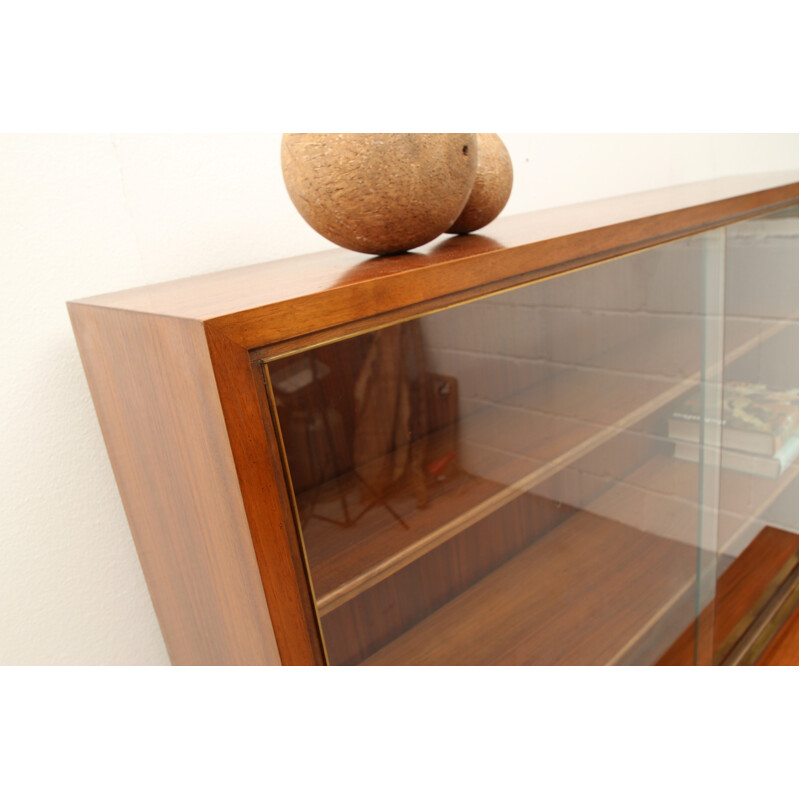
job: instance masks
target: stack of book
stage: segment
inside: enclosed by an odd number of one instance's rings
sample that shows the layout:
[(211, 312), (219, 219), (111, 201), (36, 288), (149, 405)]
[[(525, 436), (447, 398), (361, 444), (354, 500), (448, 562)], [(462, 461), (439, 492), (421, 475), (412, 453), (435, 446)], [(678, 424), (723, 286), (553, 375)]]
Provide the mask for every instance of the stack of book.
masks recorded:
[[(762, 384), (738, 382), (726, 382), (723, 388), (723, 402), (720, 464), (724, 468), (768, 478), (777, 478), (796, 460), (798, 453), (798, 390), (770, 388)], [(700, 457), (702, 406), (702, 392), (698, 389), (673, 411), (668, 421), (668, 435), (674, 442), (674, 456), (679, 459), (698, 462)]]

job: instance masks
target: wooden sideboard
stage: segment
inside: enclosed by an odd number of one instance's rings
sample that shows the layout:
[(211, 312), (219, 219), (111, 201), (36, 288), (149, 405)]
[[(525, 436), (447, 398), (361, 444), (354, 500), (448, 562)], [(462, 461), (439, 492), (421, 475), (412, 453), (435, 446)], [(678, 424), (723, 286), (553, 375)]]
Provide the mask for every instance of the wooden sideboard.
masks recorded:
[[(692, 304), (708, 281), (687, 288), (687, 309), (667, 309), (645, 319), (634, 302), (621, 311), (614, 302), (597, 312), (598, 325), (565, 334), (561, 341), (598, 343), (563, 363), (533, 346), (554, 339), (545, 323), (560, 309), (578, 325), (580, 315), (565, 297), (547, 307), (535, 292), (543, 280), (555, 288), (581, 271), (602, 275), (603, 267), (797, 206), (798, 185), (792, 173), (729, 178), (498, 219), (479, 234), (441, 238), (413, 253), (371, 259), (340, 249), (73, 301), (69, 311), (100, 425), (170, 658), (174, 664), (653, 663), (666, 648), (672, 625), (680, 625), (697, 601), (698, 544), (662, 531), (643, 538), (638, 524), (641, 493), (667, 475), (682, 503), (670, 522), (677, 531), (696, 528), (698, 466), (669, 457), (656, 418), (703, 381), (710, 298), (699, 312)], [(503, 357), (505, 365), (539, 371), (504, 404), (466, 388), (468, 375), (497, 368), (498, 359), (446, 373), (433, 367), (460, 359), (451, 344), (419, 344), (439, 324), (442, 339), (474, 334), (473, 308), (492, 319), (529, 318), (495, 301), (520, 291), (535, 311), (539, 334), (509, 332), (501, 347), (531, 349)], [(714, 518), (719, 541), (735, 541), (743, 519), (756, 516), (797, 480), (794, 466), (757, 492), (743, 475), (728, 474), (721, 490), (733, 503)], [(796, 334), (796, 311), (763, 317), (731, 314), (724, 331), (725, 365), (737, 363), (768, 341)], [(407, 410), (385, 450), (404, 479), (373, 485), (365, 463), (382, 455), (373, 446), (388, 399)], [(367, 371), (366, 361), (387, 364), (393, 355), (405, 363), (418, 355), (413, 378)], [(517, 427), (510, 408), (548, 417), (546, 443), (525, 423)], [(575, 465), (588, 465), (568, 501), (552, 487)], [(608, 492), (587, 488), (608, 478), (602, 464), (609, 458), (618, 467)], [(647, 362), (669, 362), (669, 374), (648, 375)], [(582, 419), (571, 398), (597, 409)], [(658, 266), (652, 275), (669, 281), (672, 268)], [(472, 351), (492, 355), (489, 337)], [(320, 507), (342, 509), (333, 523)]]

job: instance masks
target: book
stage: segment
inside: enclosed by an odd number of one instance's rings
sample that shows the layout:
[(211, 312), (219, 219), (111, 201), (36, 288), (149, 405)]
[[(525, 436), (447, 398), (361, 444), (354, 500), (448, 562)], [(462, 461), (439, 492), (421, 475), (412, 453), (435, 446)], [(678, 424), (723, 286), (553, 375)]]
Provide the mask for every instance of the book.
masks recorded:
[[(798, 390), (770, 388), (763, 384), (739, 382), (727, 382), (723, 387), (722, 432), (722, 446), (727, 450), (738, 450), (757, 455), (773, 456), (798, 429)], [(700, 442), (700, 421), (702, 413), (702, 394), (700, 389), (690, 395), (673, 412), (668, 421), (668, 435), (671, 439), (696, 443)]]
[[(798, 453), (798, 436), (796, 432), (787, 439), (778, 451), (771, 457), (762, 456), (735, 450), (722, 449), (720, 459), (722, 468), (773, 479), (778, 477), (796, 460)], [(686, 461), (699, 462), (700, 445), (695, 443), (675, 441), (674, 457)]]

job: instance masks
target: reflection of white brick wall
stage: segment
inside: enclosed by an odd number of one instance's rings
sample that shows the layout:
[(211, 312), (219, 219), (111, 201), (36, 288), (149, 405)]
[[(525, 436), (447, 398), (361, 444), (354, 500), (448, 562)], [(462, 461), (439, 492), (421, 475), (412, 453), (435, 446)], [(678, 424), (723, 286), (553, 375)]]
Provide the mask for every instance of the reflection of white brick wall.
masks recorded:
[(753, 316), (761, 318), (797, 318), (798, 276), (798, 235), (797, 218), (782, 217), (774, 218), (767, 217), (734, 225), (727, 229), (726, 263), (727, 277), (726, 312), (733, 316)]
[[(462, 465), (480, 475), (485, 465), (517, 460), (509, 475), (536, 468), (540, 462), (524, 464), (525, 418), (548, 416), (554, 432), (567, 420), (591, 417), (592, 388), (612, 379), (620, 382), (650, 376), (668, 388), (678, 385), (698, 367), (686, 368), (685, 351), (702, 352), (704, 237), (694, 237), (502, 294), (425, 318), (423, 324), (432, 370), (458, 377), (461, 408)], [(694, 543), (697, 535), (696, 484), (693, 495), (668, 484), (668, 471), (639, 486), (628, 477), (630, 448), (612, 440), (536, 487), (533, 492), (570, 505), (586, 507), (654, 533)], [(761, 220), (732, 227), (728, 232), (726, 301), (729, 317), (756, 330), (797, 314), (797, 220)], [(758, 348), (725, 377), (753, 381), (786, 374), (788, 362), (793, 364), (790, 380), (796, 383), (797, 335)], [(742, 528), (763, 492), (736, 482), (736, 498), (722, 473), (720, 533), (723, 540)], [(543, 385), (566, 372), (583, 377), (584, 396), (547, 398), (546, 392), (537, 393), (538, 408), (523, 408), (514, 396), (533, 384)], [(620, 438), (639, 439), (640, 451), (671, 456), (671, 444), (665, 437), (665, 425), (656, 419), (640, 424)], [(762, 515), (781, 527), (797, 530), (796, 504), (782, 504), (778, 519)], [(588, 419), (595, 431), (604, 429), (605, 421)], [(513, 418), (519, 436), (508, 435), (508, 423)], [(641, 349), (648, 340), (661, 342), (660, 348)], [(794, 224), (793, 237), (786, 226)], [(625, 495), (626, 503), (613, 501)]]
[[(734, 225), (727, 229), (726, 256), (726, 314), (733, 319), (749, 318), (768, 324), (775, 320), (792, 320), (790, 328), (769, 346), (762, 346), (726, 370), (726, 379), (764, 383), (771, 385), (798, 386), (798, 217), (775, 215)], [(797, 481), (771, 508), (759, 514), (754, 527), (756, 532), (766, 524), (798, 532)], [(756, 499), (761, 493), (757, 485), (760, 479), (748, 478), (748, 509), (756, 509)], [(733, 479), (723, 471), (721, 479), (721, 490)]]

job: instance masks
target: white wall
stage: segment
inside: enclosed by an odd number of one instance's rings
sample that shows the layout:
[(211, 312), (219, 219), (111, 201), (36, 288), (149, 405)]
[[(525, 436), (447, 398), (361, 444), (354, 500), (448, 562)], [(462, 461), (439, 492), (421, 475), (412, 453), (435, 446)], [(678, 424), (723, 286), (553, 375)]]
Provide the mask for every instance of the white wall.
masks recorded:
[[(330, 244), (308, 228), (288, 201), (279, 173), (279, 135), (0, 135), (0, 285), (2, 289), (2, 373), (6, 375), (2, 404), (0, 556), (0, 664), (164, 664), (168, 661), (101, 438), (66, 313), (66, 300), (183, 276), (329, 248)], [(514, 213), (718, 176), (798, 168), (797, 135), (571, 135), (503, 134), (515, 165), (515, 187), (506, 212)]]

